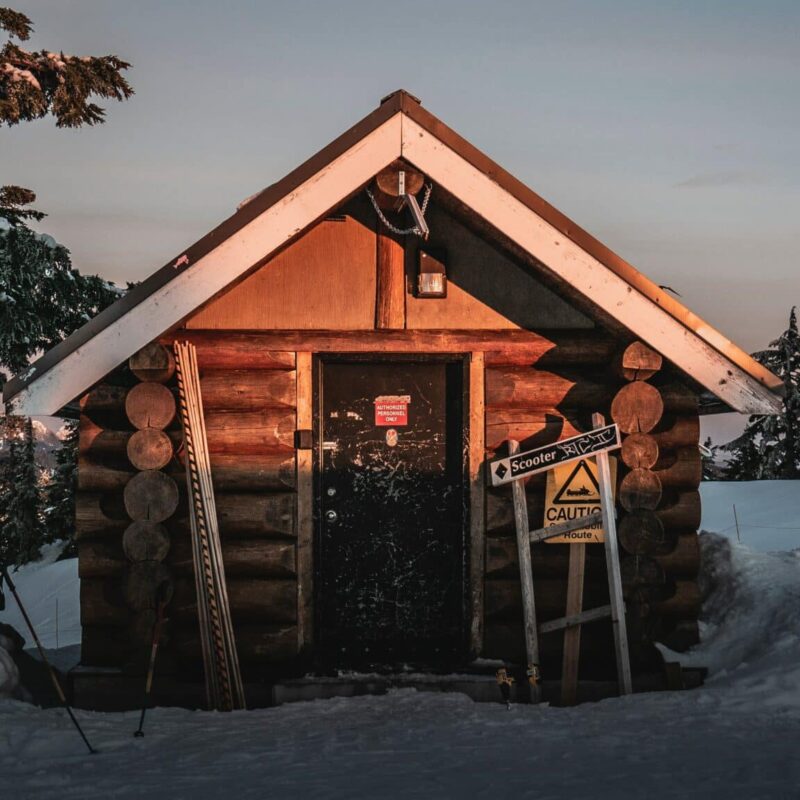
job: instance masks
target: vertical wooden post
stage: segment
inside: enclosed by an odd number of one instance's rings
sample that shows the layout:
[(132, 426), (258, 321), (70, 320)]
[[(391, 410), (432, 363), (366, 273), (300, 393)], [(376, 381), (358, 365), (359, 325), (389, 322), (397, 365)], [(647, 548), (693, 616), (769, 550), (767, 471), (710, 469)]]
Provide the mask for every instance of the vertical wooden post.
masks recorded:
[(376, 324), (377, 329), (404, 329), (406, 324), (405, 293), (405, 248), (401, 238), (387, 230), (378, 221), (377, 241)]
[[(566, 706), (575, 704), (577, 700), (578, 672), (581, 634), (581, 625), (565, 627), (562, 672), (561, 703)], [(565, 617), (577, 615), (582, 611), (586, 553), (586, 544), (581, 542), (568, 545), (570, 550), (566, 608)]]
[[(532, 703), (538, 703), (541, 698), (538, 635), (531, 561), (530, 531), (524, 483), (521, 479), (512, 482), (513, 501), (518, 551), (524, 619), (524, 625), (530, 698)], [(509, 455), (514, 455), (519, 452), (519, 441), (509, 440)]]
[[(312, 645), (313, 639), (313, 449), (297, 449), (296, 455), (297, 481), (297, 617), (298, 649), (301, 653)], [(298, 430), (313, 428), (313, 386), (312, 353), (299, 351), (296, 355), (296, 425)]]
[(470, 485), (470, 574), (472, 618), (470, 632), (471, 651), (477, 656), (481, 654), (483, 645), (483, 624), (485, 545), (485, 486), (483, 466), (485, 458), (485, 358), (483, 352), (473, 352), (469, 369), (469, 463)]
[[(609, 582), (609, 589), (620, 694), (631, 694), (632, 687), (624, 604), (620, 574), (619, 553), (617, 542), (614, 499), (608, 452), (597, 454), (598, 482), (603, 521), (605, 549)], [(606, 424), (602, 414), (594, 413), (592, 419), (593, 427), (598, 428)]]

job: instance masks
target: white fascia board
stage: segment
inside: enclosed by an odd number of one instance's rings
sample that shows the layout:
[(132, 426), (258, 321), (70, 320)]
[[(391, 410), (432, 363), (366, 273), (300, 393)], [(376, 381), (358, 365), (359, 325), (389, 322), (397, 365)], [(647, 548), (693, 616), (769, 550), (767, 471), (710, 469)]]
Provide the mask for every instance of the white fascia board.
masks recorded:
[(495, 182), (407, 116), (403, 121), (403, 157), (468, 206), (479, 215), (638, 337), (660, 352), (712, 393), (739, 412), (751, 414), (773, 414), (782, 411), (782, 400), (701, 338), (599, 261), (590, 255)]
[(401, 155), (401, 116), (399, 112), (344, 153), (161, 288), (66, 357), (16, 395), (8, 404), (16, 415), (51, 415), (79, 396), (141, 348), (171, 328), (334, 207)]

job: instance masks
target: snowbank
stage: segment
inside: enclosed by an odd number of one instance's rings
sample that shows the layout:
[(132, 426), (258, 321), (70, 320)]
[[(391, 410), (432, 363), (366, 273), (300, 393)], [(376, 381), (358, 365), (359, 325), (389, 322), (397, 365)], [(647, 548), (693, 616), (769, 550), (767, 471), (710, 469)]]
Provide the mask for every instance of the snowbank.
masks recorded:
[(739, 537), (742, 543), (757, 551), (764, 552), (800, 548), (800, 481), (712, 482), (702, 482), (700, 488), (702, 504), (702, 529), (719, 533), (737, 542), (736, 523), (733, 510), (735, 504), (739, 525)]
[[(62, 648), (81, 643), (78, 569), (77, 558), (56, 561), (63, 549), (63, 543), (55, 543), (42, 548), (42, 559), (35, 563), (26, 565), (11, 573), (12, 579), (41, 640), (46, 649)], [(25, 648), (31, 648), (35, 646), (29, 634), (23, 618), (10, 591), (5, 586), (6, 608), (0, 614), (0, 621), (11, 625), (26, 639)]]
[(751, 708), (773, 708), (800, 716), (800, 551), (767, 553), (759, 553), (718, 535), (703, 533), (701, 537), (704, 588), (707, 593), (701, 621), (701, 643), (690, 652), (673, 656), (684, 664), (709, 667), (709, 677), (705, 687), (724, 697), (725, 704), (736, 704)]

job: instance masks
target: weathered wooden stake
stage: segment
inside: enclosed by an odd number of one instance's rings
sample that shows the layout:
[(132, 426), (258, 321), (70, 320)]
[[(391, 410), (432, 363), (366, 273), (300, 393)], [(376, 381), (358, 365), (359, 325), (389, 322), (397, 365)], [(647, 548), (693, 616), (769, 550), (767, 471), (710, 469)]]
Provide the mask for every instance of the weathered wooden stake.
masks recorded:
[[(528, 680), (531, 703), (539, 703), (541, 699), (539, 652), (537, 626), (531, 562), (530, 537), (530, 528), (523, 480), (515, 480), (512, 484), (513, 499), (523, 606)], [(519, 452), (519, 441), (509, 440), (509, 455), (514, 455)]]
[[(620, 574), (619, 553), (617, 541), (613, 491), (608, 452), (600, 452), (597, 456), (599, 494), (601, 501), (601, 509), (603, 517), (604, 539), (609, 580), (609, 588), (620, 693), (629, 695), (632, 691), (632, 685), (625, 616), (625, 611)], [(595, 428), (605, 425), (603, 414), (595, 413), (591, 419)]]
[[(564, 645), (562, 669), (561, 701), (564, 706), (574, 705), (577, 699), (578, 673), (581, 632), (581, 625), (575, 625), (565, 628), (564, 636)], [(570, 549), (566, 608), (565, 616), (570, 617), (578, 614), (582, 611), (584, 579), (586, 558), (586, 544), (581, 542), (568, 545)]]

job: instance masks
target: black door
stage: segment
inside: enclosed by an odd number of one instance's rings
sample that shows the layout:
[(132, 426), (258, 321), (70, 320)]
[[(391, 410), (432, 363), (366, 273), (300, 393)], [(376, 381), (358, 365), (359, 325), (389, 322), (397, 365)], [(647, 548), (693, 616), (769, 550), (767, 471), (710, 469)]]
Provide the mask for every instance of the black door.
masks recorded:
[(456, 664), (465, 651), (465, 570), (463, 452), (463, 370), (461, 362), (399, 361), (383, 362), (321, 362), (318, 432), (319, 534), (317, 552), (317, 650), (323, 667), (388, 669), (406, 666), (444, 668)]

